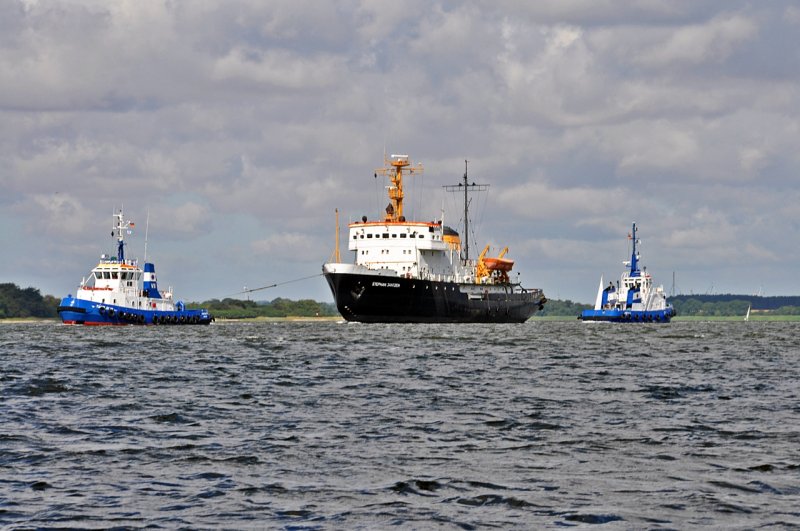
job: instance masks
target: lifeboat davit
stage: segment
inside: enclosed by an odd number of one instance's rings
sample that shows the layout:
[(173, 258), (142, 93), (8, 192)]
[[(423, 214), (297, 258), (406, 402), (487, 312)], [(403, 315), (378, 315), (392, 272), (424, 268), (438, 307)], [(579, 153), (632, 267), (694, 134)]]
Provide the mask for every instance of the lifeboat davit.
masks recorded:
[(482, 259), (487, 269), (494, 271), (500, 271), (507, 272), (512, 270), (514, 264), (514, 260), (502, 258), (492, 257)]

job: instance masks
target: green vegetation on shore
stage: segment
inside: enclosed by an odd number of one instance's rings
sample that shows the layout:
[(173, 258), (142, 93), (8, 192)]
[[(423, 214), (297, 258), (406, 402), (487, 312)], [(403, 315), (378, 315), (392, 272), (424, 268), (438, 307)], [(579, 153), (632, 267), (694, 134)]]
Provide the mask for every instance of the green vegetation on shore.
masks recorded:
[(536, 313), (533, 317), (576, 317), (580, 314), (582, 310), (591, 308), (593, 305), (579, 303), (567, 300), (548, 299), (544, 306), (544, 309)]
[(48, 295), (42, 296), (38, 289), (30, 287), (23, 289), (12, 283), (4, 283), (0, 285), (0, 319), (13, 318), (17, 319), (22, 318), (57, 318), (57, 308), (60, 300), (52, 296)]

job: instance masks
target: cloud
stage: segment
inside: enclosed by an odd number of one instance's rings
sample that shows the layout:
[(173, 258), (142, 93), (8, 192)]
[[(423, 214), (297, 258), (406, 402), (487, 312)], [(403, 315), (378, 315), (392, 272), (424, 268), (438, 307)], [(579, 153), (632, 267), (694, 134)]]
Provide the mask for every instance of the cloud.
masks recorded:
[[(669, 271), (700, 260), (709, 271), (757, 278), (768, 264), (787, 268), (800, 254), (791, 243), (800, 237), (798, 174), (800, 170), (800, 56), (794, 51), (799, 15), (793, 2), (610, 0), (481, 1), (467, 4), (418, 0), (391, 3), (369, 0), (324, 4), (311, 0), (170, 2), (59, 0), (0, 3), (0, 222), (31, 229), (5, 232), (3, 246), (19, 250), (5, 264), (8, 277), (31, 273), (45, 251), (61, 253), (71, 264), (57, 274), (39, 273), (44, 291), (72, 284), (105, 245), (108, 213), (122, 203), (140, 227), (148, 208), (161, 240), (158, 260), (179, 265), (189, 256), (223, 256), (239, 277), (259, 278), (265, 267), (284, 268), (285, 275), (329, 257), (334, 208), (340, 208), (343, 220), (377, 216), (386, 205), (384, 183), (372, 176), (385, 150), (407, 152), (427, 169), (406, 199), (422, 217), (439, 216), (443, 185), (456, 183), (468, 158), (471, 178), (492, 185), (482, 231), (489, 240), (508, 244), (530, 283), (561, 282), (563, 268), (588, 279), (589, 299), (595, 287), (595, 255), (618, 263), (616, 240), (634, 218), (651, 233), (650, 265)], [(212, 262), (206, 276), (227, 282), (231, 272)], [(210, 283), (199, 274), (190, 289), (207, 290)], [(578, 288), (558, 287), (562, 294), (581, 300)], [(800, 282), (779, 288), (800, 291)]]
[(89, 228), (92, 220), (91, 215), (83, 209), (79, 201), (74, 197), (68, 194), (55, 193), (50, 195), (38, 194), (31, 195), (23, 202), (15, 205), (15, 211), (26, 214), (30, 212), (36, 212), (36, 216), (31, 218), (33, 223), (27, 224), (25, 228), (29, 234), (38, 237), (62, 239), (73, 238), (80, 235)]
[(167, 223), (169, 230), (167, 233), (173, 236), (180, 235), (184, 236), (202, 234), (207, 232), (212, 228), (213, 218), (209, 210), (206, 206), (192, 202), (188, 202), (167, 210), (162, 208), (157, 212)]
[(331, 55), (323, 55), (319, 57), (304, 57), (285, 50), (276, 50), (262, 51), (237, 48), (215, 62), (213, 69), (213, 78), (221, 80), (240, 80), (251, 81), (260, 86), (294, 90), (311, 90), (333, 85), (338, 81), (338, 77), (343, 70), (342, 59)]
[(636, 63), (653, 68), (661, 68), (679, 63), (700, 64), (724, 61), (739, 47), (751, 40), (758, 31), (758, 26), (753, 20), (743, 15), (723, 15), (713, 19), (707, 23), (674, 28), (648, 44), (634, 59)]
[(609, 150), (617, 161), (618, 171), (624, 175), (634, 175), (643, 169), (676, 169), (681, 168), (695, 161), (700, 156), (700, 145), (692, 128), (680, 123), (673, 123), (665, 121), (650, 121), (632, 122), (619, 127), (611, 127), (607, 138), (603, 140), (604, 149)]
[(565, 188), (549, 186), (543, 183), (532, 182), (511, 188), (499, 192), (497, 202), (504, 209), (509, 209), (519, 216), (531, 219), (548, 219), (569, 215), (576, 219), (599, 216), (607, 212), (622, 200), (630, 195), (624, 189), (580, 188)]
[(320, 252), (319, 243), (315, 238), (311, 238), (308, 234), (298, 233), (278, 233), (262, 239), (252, 241), (250, 245), (252, 252), (258, 256), (280, 261), (289, 260), (303, 262), (311, 262), (318, 261), (320, 257)]

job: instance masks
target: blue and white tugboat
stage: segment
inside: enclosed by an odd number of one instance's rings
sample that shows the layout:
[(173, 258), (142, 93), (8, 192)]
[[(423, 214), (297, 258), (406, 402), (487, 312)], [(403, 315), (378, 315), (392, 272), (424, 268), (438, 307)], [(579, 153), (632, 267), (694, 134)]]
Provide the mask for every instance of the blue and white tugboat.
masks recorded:
[(100, 261), (88, 277), (82, 280), (74, 297), (70, 295), (62, 299), (58, 311), (64, 324), (105, 325), (151, 324), (158, 325), (208, 324), (215, 319), (204, 309), (186, 309), (183, 302), (174, 300), (171, 288), (163, 293), (158, 289), (154, 264), (145, 262), (142, 270), (137, 260), (126, 260), (124, 250), (124, 234), (134, 227), (134, 223), (125, 220), (121, 209), (115, 216), (115, 224), (111, 234), (117, 238), (117, 257), (101, 255)]
[(634, 322), (668, 322), (675, 314), (675, 310), (667, 301), (663, 286), (653, 288), (651, 276), (647, 273), (646, 268), (639, 270), (639, 263), (640, 257), (637, 250), (637, 228), (634, 222), (629, 238), (632, 242), (632, 252), (630, 261), (624, 261), (624, 265), (629, 266), (629, 270), (622, 273), (620, 281), (615, 286), (613, 282), (606, 286), (601, 275), (600, 283), (594, 309), (583, 310), (578, 319), (585, 321)]

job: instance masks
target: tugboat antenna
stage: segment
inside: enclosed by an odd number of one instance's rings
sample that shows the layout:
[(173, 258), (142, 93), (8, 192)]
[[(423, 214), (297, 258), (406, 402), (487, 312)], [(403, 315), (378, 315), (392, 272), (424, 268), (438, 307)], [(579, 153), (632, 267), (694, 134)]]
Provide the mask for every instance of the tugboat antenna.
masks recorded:
[(147, 245), (148, 241), (149, 221), (149, 207), (147, 211), (146, 222), (145, 238), (144, 245), (144, 262), (148, 261), (147, 260)]
[(446, 191), (455, 192), (460, 192), (463, 188), (464, 198), (464, 237), (465, 247), (464, 258), (465, 264), (469, 259), (469, 219), (468, 215), (469, 211), (469, 199), (468, 194), (470, 190), (475, 191), (485, 191), (489, 188), (489, 184), (484, 184), (468, 183), (468, 160), (465, 159), (465, 171), (463, 177), (463, 184), (459, 183), (458, 185), (447, 185), (443, 187)]

